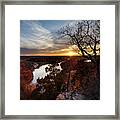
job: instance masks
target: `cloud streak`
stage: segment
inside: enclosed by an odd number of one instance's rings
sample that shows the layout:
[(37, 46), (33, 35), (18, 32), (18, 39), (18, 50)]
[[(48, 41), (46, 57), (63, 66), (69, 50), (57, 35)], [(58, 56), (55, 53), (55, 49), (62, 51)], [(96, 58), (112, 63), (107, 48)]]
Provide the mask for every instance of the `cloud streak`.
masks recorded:
[[(40, 48), (44, 49), (50, 47), (54, 46), (53, 45), (53, 36), (50, 31), (49, 31), (35, 22), (33, 21), (22, 21), (21, 24), (21, 45), (20, 43), (21, 48), (36, 49), (42, 49)], [(25, 30), (24, 28), (25, 26)]]
[(46, 21), (37, 20), (21, 20), (20, 23), (20, 43), (21, 53), (22, 55), (27, 54), (47, 54), (56, 53), (65, 52), (64, 50), (68, 51), (69, 46), (67, 44), (68, 40), (64, 38), (65, 39), (58, 39), (58, 35), (55, 32), (63, 26), (69, 23), (69, 24), (73, 24), (76, 22), (74, 21), (55, 21), (47, 21), (44, 24), (42, 23)]

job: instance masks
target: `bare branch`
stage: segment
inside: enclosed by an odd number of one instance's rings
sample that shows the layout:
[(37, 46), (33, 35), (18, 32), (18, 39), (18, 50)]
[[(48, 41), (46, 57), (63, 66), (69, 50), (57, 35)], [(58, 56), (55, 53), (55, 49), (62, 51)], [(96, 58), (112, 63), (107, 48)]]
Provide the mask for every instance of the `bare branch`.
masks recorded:
[[(95, 63), (96, 59), (97, 51), (100, 51), (100, 47), (99, 49), (97, 49), (97, 45), (101, 44), (100, 43), (100, 21), (98, 20), (83, 20), (85, 21), (80, 21), (76, 24), (72, 25), (74, 26), (68, 25), (60, 29), (59, 33), (62, 37), (66, 37), (67, 36), (70, 41), (70, 44), (74, 45), (78, 45), (77, 46), (80, 51), (80, 52), (78, 51), (78, 55), (81, 52), (83, 54), (81, 55), (87, 58), (87, 59), (91, 59), (91, 61)], [(88, 47), (89, 46), (92, 52), (90, 53), (92, 53), (91, 55), (87, 49)]]

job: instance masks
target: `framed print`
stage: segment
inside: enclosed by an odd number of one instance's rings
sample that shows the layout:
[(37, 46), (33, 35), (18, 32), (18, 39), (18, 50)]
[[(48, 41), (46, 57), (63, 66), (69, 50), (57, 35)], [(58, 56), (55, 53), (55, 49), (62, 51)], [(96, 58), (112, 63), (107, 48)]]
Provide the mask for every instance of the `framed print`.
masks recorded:
[(119, 119), (119, 95), (118, 91), (119, 87), (119, 70), (118, 66), (119, 48), (119, 1), (74, 1), (70, 1), (8, 1), (10, 2), (5, 1), (1, 3), (2, 7), (1, 18), (1, 49), (2, 53), (1, 58), (1, 96), (1, 118), (6, 119), (61, 119), (101, 119)]

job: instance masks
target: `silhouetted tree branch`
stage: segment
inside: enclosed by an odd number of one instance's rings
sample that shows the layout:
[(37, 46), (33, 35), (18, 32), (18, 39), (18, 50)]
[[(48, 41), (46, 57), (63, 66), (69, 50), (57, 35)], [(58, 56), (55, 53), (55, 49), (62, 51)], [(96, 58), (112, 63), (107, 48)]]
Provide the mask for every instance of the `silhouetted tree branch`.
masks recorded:
[[(83, 20), (81, 21), (80, 21), (72, 25), (69, 24), (61, 28), (58, 32), (58, 33), (62, 38), (65, 37), (70, 40), (70, 44), (72, 45), (76, 45), (78, 47), (79, 51), (78, 53), (81, 52), (82, 56), (88, 58), (86, 59), (90, 59), (93, 63), (96, 63), (96, 59), (98, 59), (96, 57), (99, 53), (100, 52), (100, 48), (97, 49), (97, 45), (98, 47), (100, 43), (100, 21), (98, 20)], [(92, 52), (89, 52), (90, 51)]]

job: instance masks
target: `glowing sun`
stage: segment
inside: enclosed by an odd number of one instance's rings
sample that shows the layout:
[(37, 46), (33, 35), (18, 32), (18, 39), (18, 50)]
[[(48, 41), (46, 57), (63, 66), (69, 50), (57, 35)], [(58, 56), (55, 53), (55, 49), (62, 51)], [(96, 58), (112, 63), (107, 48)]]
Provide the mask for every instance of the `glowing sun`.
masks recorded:
[(75, 54), (75, 53), (71, 51), (66, 54), (69, 56), (74, 56)]

